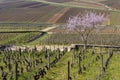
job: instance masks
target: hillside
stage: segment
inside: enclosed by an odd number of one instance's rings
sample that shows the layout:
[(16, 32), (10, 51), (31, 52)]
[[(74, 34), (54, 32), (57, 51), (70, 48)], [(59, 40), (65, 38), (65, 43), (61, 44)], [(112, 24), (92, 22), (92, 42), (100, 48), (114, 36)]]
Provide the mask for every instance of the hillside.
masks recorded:
[(52, 16), (64, 7), (58, 7), (47, 4), (43, 4), (39, 2), (27, 1), (14, 1), (12, 2), (4, 2), (0, 4), (0, 21), (3, 22), (45, 22)]
[(27, 1), (25, 0), (0, 0), (0, 3), (6, 2), (10, 2), (19, 1)]
[(58, 2), (59, 3), (63, 2), (74, 1), (72, 0), (45, 0), (47, 1), (54, 2)]
[(101, 2), (113, 8), (119, 9), (120, 11), (120, 0), (109, 0)]
[[(66, 22), (70, 16), (74, 16), (81, 13), (84, 13), (84, 11), (89, 10), (87, 11), (102, 12), (106, 14), (106, 15), (110, 15), (110, 18), (111, 24), (118, 24), (116, 25), (120, 24), (119, 21), (120, 13), (118, 12), (116, 12), (108, 11), (105, 6), (102, 5), (97, 2), (96, 3), (94, 2), (90, 2), (88, 1), (87, 3), (87, 0), (83, 1), (69, 0), (46, 0), (46, 1), (46, 2), (38, 1), (40, 0), (36, 1), (32, 1), (28, 0), (30, 1), (24, 0), (17, 0), (13, 1), (13, 0), (8, 1), (6, 0), (2, 0), (4, 1), (0, 3), (0, 22), (3, 23), (1, 22), (5, 22), (9, 23), (7, 22), (22, 23), (20, 22), (24, 23), (28, 23), (26, 22), (33, 23), (51, 23), (49, 24), (58, 23), (66, 23)], [(47, 1), (50, 1), (52, 3), (47, 2)], [(58, 2), (57, 4), (54, 2)], [(95, 0), (97, 1), (99, 0)], [(99, 9), (96, 9), (97, 8)], [(116, 20), (118, 21), (115, 21)]]

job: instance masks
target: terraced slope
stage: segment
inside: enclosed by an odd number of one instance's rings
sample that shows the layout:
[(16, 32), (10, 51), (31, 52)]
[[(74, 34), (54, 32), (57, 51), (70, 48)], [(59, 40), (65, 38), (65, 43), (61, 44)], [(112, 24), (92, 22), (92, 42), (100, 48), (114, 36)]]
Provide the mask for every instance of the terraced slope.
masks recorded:
[(58, 7), (47, 4), (43, 4), (39, 2), (27, 1), (16, 1), (12, 2), (8, 2), (2, 3), (0, 5), (0, 22), (46, 22), (49, 18), (55, 14), (60, 10), (62, 9), (62, 7)]

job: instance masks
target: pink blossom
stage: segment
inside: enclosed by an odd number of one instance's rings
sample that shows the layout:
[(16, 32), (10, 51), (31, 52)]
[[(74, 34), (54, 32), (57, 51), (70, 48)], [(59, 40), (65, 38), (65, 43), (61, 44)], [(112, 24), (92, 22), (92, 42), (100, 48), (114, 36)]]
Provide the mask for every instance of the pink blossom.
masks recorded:
[(85, 29), (90, 29), (94, 27), (96, 27), (96, 25), (98, 25), (105, 21), (107, 19), (105, 15), (103, 14), (98, 14), (90, 12), (87, 13), (81, 17), (77, 15), (77, 16), (70, 17), (67, 23), (67, 27), (69, 30), (73, 30), (77, 28), (82, 30)]

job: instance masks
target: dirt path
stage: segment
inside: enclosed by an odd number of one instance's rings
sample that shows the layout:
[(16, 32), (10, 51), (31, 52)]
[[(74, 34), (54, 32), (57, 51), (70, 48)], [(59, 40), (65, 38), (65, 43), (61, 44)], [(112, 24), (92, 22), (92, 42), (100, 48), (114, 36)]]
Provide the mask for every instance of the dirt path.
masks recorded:
[(56, 23), (67, 11), (71, 8), (65, 8), (63, 9), (50, 18), (47, 22), (48, 23)]
[(57, 27), (57, 25), (52, 25), (54, 26), (46, 28), (42, 30), (39, 31), (47, 32)]

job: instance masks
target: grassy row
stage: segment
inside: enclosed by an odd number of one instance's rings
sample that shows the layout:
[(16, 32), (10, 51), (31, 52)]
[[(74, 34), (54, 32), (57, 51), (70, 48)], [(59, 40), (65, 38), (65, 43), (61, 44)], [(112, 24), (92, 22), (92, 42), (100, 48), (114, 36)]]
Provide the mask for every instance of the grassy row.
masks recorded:
[(120, 59), (120, 55), (119, 52), (118, 52), (114, 54), (110, 61), (109, 65), (107, 66), (109, 66), (106, 73), (103, 78), (105, 80), (119, 80), (120, 78), (120, 67), (119, 69), (120, 65), (119, 63)]
[(36, 31), (41, 30), (50, 26), (49, 24), (39, 23), (19, 23), (13, 22), (9, 22), (7, 23), (0, 23), (0, 32), (9, 31), (7, 32), (12, 31)]
[[(32, 32), (28, 33), (0, 33), (1, 35), (0, 36), (2, 37), (0, 41), (1, 46), (2, 45), (7, 44), (18, 44), (16, 45), (24, 44), (28, 42), (29, 42), (29, 40), (33, 39), (37, 36), (41, 34), (42, 33), (36, 32)], [(11, 35), (10, 36), (10, 34), (11, 34)]]
[(120, 12), (112, 12), (111, 10), (110, 15), (110, 25), (120, 25), (120, 21), (119, 23), (120, 19)]
[[(86, 59), (82, 61), (82, 66), (83, 64), (86, 68), (85, 72), (84, 70), (82, 74), (78, 74), (78, 58), (75, 58), (75, 62), (73, 67), (71, 67), (70, 75), (71, 75), (72, 80), (88, 80), (86, 79), (91, 80), (95, 80), (99, 75), (100, 74), (102, 73), (101, 68), (101, 59), (100, 59), (97, 61), (95, 61), (96, 56), (100, 56), (100, 53), (98, 52), (94, 55), (91, 54), (91, 50), (89, 51), (85, 54), (87, 57)], [(67, 71), (68, 67), (67, 63), (69, 59), (70, 62), (72, 62), (72, 53), (70, 52), (68, 53), (66, 53), (56, 65), (57, 66), (53, 67), (49, 72), (48, 70), (48, 73), (43, 80), (67, 80), (67, 73), (68, 75)], [(104, 61), (106, 60), (107, 56), (106, 52), (104, 55)], [(90, 62), (90, 66), (88, 68), (87, 66)], [(103, 80), (105, 80), (104, 78)]]
[(34, 45), (43, 44), (44, 46), (44, 43), (39, 43), (43, 40), (46, 39), (49, 35), (50, 34), (46, 34), (33, 41), (28, 43), (27, 45)]

